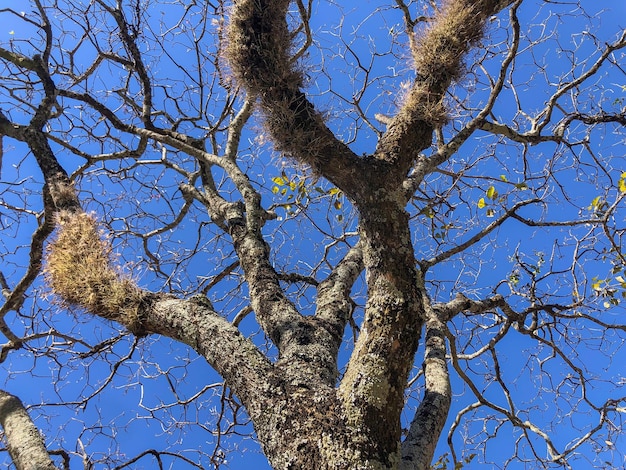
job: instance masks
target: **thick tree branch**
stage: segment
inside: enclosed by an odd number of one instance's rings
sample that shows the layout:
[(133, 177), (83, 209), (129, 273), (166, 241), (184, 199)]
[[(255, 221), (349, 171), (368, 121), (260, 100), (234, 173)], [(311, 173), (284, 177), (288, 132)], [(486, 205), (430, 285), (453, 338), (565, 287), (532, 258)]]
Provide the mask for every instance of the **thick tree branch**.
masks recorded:
[(517, 16), (517, 11), (523, 0), (516, 0), (510, 11), (510, 19), (512, 27), (513, 39), (508, 52), (501, 65), (496, 81), (492, 84), (489, 96), (484, 106), (476, 116), (445, 145), (440, 145), (436, 153), (427, 159), (422, 156), (418, 158), (415, 168), (411, 175), (404, 183), (408, 197), (414, 194), (426, 175), (433, 171), (436, 167), (449, 160), (474, 133), (482, 125), (493, 109), (505, 83), (507, 75), (519, 49), (520, 37), (520, 25)]
[(163, 334), (188, 344), (201, 353), (224, 378), (252, 412), (258, 408), (258, 401), (250, 397), (251, 391), (269, 390), (272, 366), (258, 349), (240, 334), (238, 329), (205, 305), (200, 305), (193, 301), (178, 300), (140, 290), (134, 283), (123, 277), (111, 263), (111, 248), (101, 235), (93, 217), (84, 213), (67, 174), (54, 155), (43, 132), (28, 126), (10, 126), (4, 116), (0, 116), (2, 128), (13, 129), (10, 135), (27, 143), (35, 156), (46, 182), (46, 194), (50, 194), (50, 202), (46, 204), (48, 215), (58, 211), (59, 232), (48, 253), (46, 270), (48, 279), (54, 291), (68, 303), (85, 309), (91, 313), (120, 323), (139, 335), (151, 333)]
[(462, 0), (445, 2), (430, 26), (413, 44), (413, 55), (417, 76), (413, 86), (404, 104), (389, 124), (385, 133), (379, 141), (375, 154), (377, 158), (393, 164), (393, 181), (397, 182), (405, 177), (409, 169), (422, 151), (430, 146), (434, 129), (444, 123), (447, 118), (443, 101), (445, 93), (453, 81), (462, 75), (462, 62), (473, 45), (482, 38), (486, 20), (513, 2), (509, 1), (485, 0), (478, 1)]
[[(399, 416), (404, 402), (403, 393), (425, 318), (425, 310), (422, 300), (423, 280), (415, 268), (414, 255), (401, 183), (419, 152), (430, 145), (433, 129), (443, 116), (442, 97), (452, 81), (461, 75), (461, 62), (473, 43), (481, 38), (485, 20), (500, 7), (499, 2), (461, 2), (448, 2), (414, 51), (419, 75), (407, 102), (394, 119), (379, 142), (375, 155), (381, 172), (363, 192), (367, 194), (358, 201), (368, 292), (368, 301), (361, 333), (339, 388), (339, 392), (349, 424), (370, 434), (379, 436), (381, 443), (374, 456), (384, 462), (394, 457), (400, 435)], [(382, 186), (386, 191), (375, 191)]]
[(337, 139), (324, 123), (323, 118), (301, 90), (303, 81), (301, 74), (295, 69), (290, 52), (291, 42), (286, 17), (290, 0), (243, 0), (235, 3), (228, 30), (229, 46), (226, 53), (236, 78), (252, 96), (258, 96), (266, 118), (266, 124), (278, 149), (309, 165), (350, 196), (354, 196), (355, 184), (360, 178), (360, 162), (357, 156), (344, 144)]
[(276, 383), (274, 367), (252, 342), (243, 336), (236, 327), (214, 311), (208, 303), (199, 301), (194, 298), (187, 300), (176, 299), (165, 296), (155, 296), (144, 304), (145, 311), (138, 314), (145, 319), (141, 326), (146, 332), (161, 334), (188, 344), (206, 359), (209, 364), (223, 377), (227, 384), (242, 401), (255, 421), (268, 411), (261, 408), (265, 394), (270, 392)]
[(269, 390), (273, 366), (252, 342), (242, 336), (236, 327), (215, 312), (209, 302), (201, 302), (195, 299), (182, 300), (141, 290), (129, 280), (124, 278), (110, 263), (110, 247), (106, 241), (101, 239), (94, 218), (81, 212), (70, 213), (66, 211), (59, 214), (59, 232), (48, 253), (46, 271), (49, 282), (55, 292), (69, 304), (83, 308), (92, 314), (120, 323), (138, 335), (155, 333), (167, 336), (189, 345), (205, 358), (226, 381), (252, 413), (258, 409), (258, 397), (253, 394)]
[(451, 390), (446, 358), (446, 325), (430, 307), (427, 311), (425, 352), (423, 367), (425, 383), (425, 391), (424, 396), (411, 422), (408, 434), (402, 444), (400, 470), (426, 470), (430, 468), (437, 442), (433, 437), (441, 434), (450, 408), (451, 400)]
[(344, 330), (351, 317), (354, 306), (350, 296), (354, 283), (364, 268), (361, 245), (360, 241), (356, 246), (350, 249), (343, 259), (337, 264), (329, 276), (317, 286), (317, 303), (316, 317), (326, 329), (333, 334), (333, 343), (329, 345), (336, 359), (343, 337)]
[(50, 458), (41, 435), (31, 419), (19, 398), (3, 390), (0, 390), (0, 425), (3, 427), (9, 453), (17, 470), (57, 470)]

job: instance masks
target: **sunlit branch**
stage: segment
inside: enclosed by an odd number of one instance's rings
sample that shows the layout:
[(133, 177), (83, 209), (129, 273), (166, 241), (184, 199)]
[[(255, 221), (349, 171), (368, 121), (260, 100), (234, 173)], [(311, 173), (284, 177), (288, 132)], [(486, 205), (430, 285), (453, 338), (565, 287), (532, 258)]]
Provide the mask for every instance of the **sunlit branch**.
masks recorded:
[(503, 296), (498, 295), (482, 300), (472, 300), (459, 292), (452, 301), (444, 303), (437, 303), (432, 306), (433, 310), (442, 321), (446, 322), (450, 320), (460, 313), (465, 311), (477, 314), (481, 314), (497, 308), (501, 308), (511, 320), (517, 320), (521, 317), (511, 309), (506, 302)]
[(304, 29), (305, 40), (301, 47), (294, 53), (291, 60), (295, 62), (304, 55), (313, 42), (313, 38), (310, 26), (310, 22), (312, 6), (312, 1), (308, 0), (308, 5), (305, 5), (303, 0), (296, 0), (296, 4), (302, 21), (301, 26), (293, 33), (297, 33), (299, 29)]
[[(597, 60), (586, 71), (582, 73), (576, 78), (558, 89), (551, 97), (543, 110), (539, 115), (542, 119), (540, 122), (534, 121), (530, 133), (538, 136), (542, 129), (550, 123), (553, 111), (559, 98), (569, 91), (579, 86), (599, 71), (601, 67), (606, 61), (615, 51), (626, 47), (626, 31), (624, 31), (618, 40), (611, 44), (607, 44)], [(560, 130), (559, 134), (563, 133)]]
[(599, 409), (599, 418), (597, 424), (583, 435), (577, 439), (566, 449), (559, 455), (553, 457), (555, 461), (564, 459), (566, 457), (571, 454), (582, 445), (587, 442), (590, 438), (604, 429), (606, 424), (610, 419), (608, 414), (612, 411), (617, 411), (622, 413), (626, 412), (624, 408), (620, 409), (616, 406), (621, 402), (626, 401), (626, 397), (622, 397), (616, 400), (608, 399)]
[[(271, 366), (257, 348), (248, 340), (242, 337), (237, 329), (215, 312), (203, 305), (199, 306), (191, 301), (178, 300), (140, 290), (130, 281), (122, 278), (110, 265), (108, 246), (101, 240), (92, 218), (83, 213), (68, 177), (51, 150), (44, 134), (29, 127), (22, 127), (13, 136), (25, 140), (33, 151), (50, 189), (55, 208), (50, 210), (71, 209), (62, 212), (60, 231), (48, 255), (48, 274), (52, 287), (70, 304), (78, 305), (97, 315), (120, 322), (138, 334), (157, 333), (166, 335), (190, 345), (206, 358), (229, 383), (246, 404), (251, 406), (249, 391), (259, 386), (258, 380), (267, 381)], [(240, 376), (243, 364), (239, 363), (238, 356), (250, 369), (250, 373)], [(195, 327), (188, 323), (191, 317), (198, 323)], [(256, 385), (251, 385), (248, 380), (254, 381)], [(224, 354), (231, 355), (227, 360)]]
[(405, 178), (410, 167), (416, 161), (416, 171), (420, 179), (434, 167), (425, 159), (418, 160), (420, 153), (431, 145), (433, 131), (447, 121), (446, 111), (443, 101), (444, 95), (453, 81), (459, 78), (462, 72), (462, 61), (473, 45), (483, 36), (486, 19), (508, 6), (513, 1), (502, 1), (485, 0), (478, 2), (455, 1), (446, 2), (426, 30), (412, 42), (412, 51), (417, 77), (403, 105), (389, 124), (385, 133), (379, 140), (375, 154), (376, 158), (392, 163), (395, 167), (396, 177)]
[(416, 46), (417, 47), (415, 38), (414, 29), (416, 25), (422, 22), (426, 22), (430, 19), (425, 16), (420, 16), (414, 19), (413, 19), (409, 8), (403, 0), (395, 0), (398, 7), (402, 11), (405, 28), (409, 41), (409, 45), (411, 50), (416, 50)]
[(333, 350), (336, 355), (341, 344), (344, 330), (351, 317), (354, 306), (350, 296), (353, 285), (364, 268), (362, 256), (361, 241), (349, 250), (340, 262), (334, 268), (327, 278), (317, 285), (316, 316), (326, 328), (334, 334), (334, 341)]
[(40, 0), (34, 0), (34, 2), (37, 7), (38, 12), (41, 17), (41, 23), (37, 26), (44, 31), (45, 37), (45, 47), (42, 55), (43, 57), (43, 63), (47, 64), (50, 58), (52, 48), (53, 34), (52, 27), (47, 14), (46, 10)]
[(528, 420), (522, 421), (513, 411), (502, 407), (489, 400), (482, 394), (474, 383), (467, 375), (459, 363), (458, 356), (458, 352), (456, 348), (456, 340), (452, 334), (448, 334), (449, 345), (450, 349), (450, 354), (455, 371), (469, 388), (482, 406), (489, 408), (506, 417), (513, 426), (521, 428), (524, 431), (530, 431), (539, 436), (544, 440), (552, 457), (556, 456), (556, 461), (560, 460), (561, 453), (557, 450), (549, 436), (540, 428)]
[(102, 379), (98, 387), (94, 389), (91, 394), (81, 397), (82, 400), (71, 403), (65, 402), (64, 405), (74, 405), (80, 407), (85, 407), (93, 398), (97, 396), (110, 385), (112, 384), (118, 373), (119, 368), (125, 365), (125, 363), (131, 359), (136, 350), (140, 340), (135, 336), (129, 348), (127, 353), (122, 356), (111, 365), (110, 370), (106, 378)]
[(411, 195), (423, 180), (424, 176), (436, 167), (449, 160), (459, 149), (474, 133), (477, 129), (481, 128), (485, 119), (490, 115), (505, 84), (507, 75), (519, 49), (520, 37), (520, 28), (519, 21), (517, 17), (517, 11), (522, 2), (521, 0), (516, 0), (510, 10), (510, 17), (513, 33), (513, 39), (508, 52), (501, 65), (495, 83), (492, 83), (490, 93), (485, 105), (475, 117), (447, 143), (440, 142), (436, 153), (428, 159), (421, 159), (415, 170), (407, 181), (411, 182), (409, 191)]
[(85, 159), (88, 165), (94, 163), (92, 162), (130, 158), (139, 158), (146, 150), (148, 141), (146, 137), (141, 137), (138, 142), (136, 147), (131, 149), (125, 149), (118, 152), (108, 153), (93, 155), (83, 151), (79, 148), (70, 144), (66, 139), (58, 137), (52, 134), (47, 134), (48, 138), (53, 142), (67, 149), (73, 153)]
[(506, 211), (503, 215), (476, 234), (464, 242), (459, 243), (452, 248), (433, 257), (433, 258), (419, 262), (421, 268), (424, 272), (431, 267), (463, 251), (478, 242), (510, 218), (512, 218), (520, 208), (530, 204), (541, 202), (541, 199), (532, 199), (523, 201), (517, 203)]
[(241, 137), (242, 131), (252, 114), (254, 107), (254, 97), (246, 96), (244, 103), (240, 111), (235, 115), (228, 128), (228, 138), (224, 154), (225, 158), (236, 159)]
[(458, 459), (453, 440), (453, 437), (456, 433), (465, 415), (470, 413), (479, 408), (483, 405), (480, 401), (478, 401), (466, 406), (457, 413), (450, 427), (447, 437), (448, 446), (451, 452), (453, 462), (457, 462)]
[(57, 470), (50, 458), (41, 435), (31, 419), (19, 398), (3, 390), (0, 390), (0, 424), (3, 428), (11, 459), (18, 470), (26, 470), (34, 468), (41, 470)]
[(146, 68), (143, 62), (142, 55), (137, 46), (136, 41), (139, 31), (135, 31), (131, 34), (129, 26), (124, 16), (121, 6), (121, 2), (118, 2), (116, 8), (112, 8), (102, 1), (98, 0), (98, 3), (113, 16), (118, 26), (120, 36), (124, 45), (132, 58), (133, 68), (137, 73), (142, 90), (143, 98), (143, 102), (141, 114), (144, 125), (149, 128), (152, 127), (152, 84)]
[[(39, 226), (33, 234), (31, 240), (31, 248), (29, 254), (29, 264), (26, 272), (14, 288), (10, 292), (6, 298), (4, 303), (0, 308), (0, 318), (2, 318), (0, 325), (0, 332), (6, 336), (12, 344), (17, 345), (21, 344), (21, 340), (11, 331), (4, 321), (5, 315), (12, 310), (16, 311), (20, 309), (24, 303), (26, 292), (40, 273), (42, 264), (44, 249), (44, 243), (54, 229), (55, 225), (52, 221), (52, 217), (51, 213), (47, 213)], [(0, 355), (0, 360), (5, 358)]]
[(503, 136), (515, 142), (525, 144), (535, 145), (544, 142), (553, 142), (560, 143), (564, 139), (557, 135), (540, 135), (536, 130), (529, 131), (524, 133), (520, 133), (507, 125), (488, 121), (484, 121), (479, 124), (479, 128), (484, 131), (497, 135)]
[(434, 309), (427, 309), (428, 318), (426, 322), (425, 349), (423, 366), (425, 385), (424, 397), (420, 403), (411, 422), (408, 433), (402, 444), (400, 468), (408, 470), (417, 468), (422, 469), (429, 468), (432, 461), (437, 443), (431, 439), (433, 435), (440, 435), (444, 427), (452, 399), (450, 381), (446, 357), (446, 337), (447, 327)]
[(216, 285), (220, 282), (225, 279), (231, 274), (241, 265), (238, 259), (233, 262), (222, 269), (221, 272), (211, 278), (202, 278), (202, 283), (210, 279), (210, 281), (204, 286), (202, 286), (202, 292), (205, 294)]
[(191, 207), (192, 203), (192, 198), (187, 195), (188, 193), (182, 192), (185, 197), (185, 201), (183, 205), (177, 212), (176, 216), (171, 222), (167, 223), (160, 227), (151, 231), (142, 234), (142, 238), (150, 238), (165, 232), (174, 228), (180, 224), (188, 213)]

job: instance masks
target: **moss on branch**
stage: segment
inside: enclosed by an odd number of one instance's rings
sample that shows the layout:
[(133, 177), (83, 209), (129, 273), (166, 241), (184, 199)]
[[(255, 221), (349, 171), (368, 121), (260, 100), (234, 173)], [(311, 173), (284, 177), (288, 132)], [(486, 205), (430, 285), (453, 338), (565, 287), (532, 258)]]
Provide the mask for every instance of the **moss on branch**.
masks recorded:
[(81, 307), (93, 314), (122, 323), (135, 334), (142, 334), (140, 312), (144, 295), (131, 279), (125, 277), (113, 263), (112, 248), (107, 238), (103, 236), (93, 215), (82, 212), (60, 211), (57, 216), (57, 226), (58, 232), (56, 238), (49, 246), (47, 251), (45, 272), (47, 280), (53, 291), (68, 304)]

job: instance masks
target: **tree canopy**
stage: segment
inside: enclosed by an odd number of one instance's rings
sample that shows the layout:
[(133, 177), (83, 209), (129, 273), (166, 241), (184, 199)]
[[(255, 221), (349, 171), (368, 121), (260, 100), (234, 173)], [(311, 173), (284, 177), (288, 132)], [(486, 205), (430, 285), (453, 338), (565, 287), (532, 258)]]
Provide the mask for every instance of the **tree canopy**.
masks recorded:
[(626, 284), (625, 231), (626, 7), (615, 2), (528, 0), (402, 0), (339, 4), (332, 1), (246, 0), (206, 2), (120, 0), (0, 2), (0, 213), (1, 359), (0, 411), (5, 461), (19, 468), (248, 468), (262, 456), (276, 469), (450, 469), (483, 464), (496, 468), (621, 468), (626, 463), (623, 419), (626, 408), (624, 355)]

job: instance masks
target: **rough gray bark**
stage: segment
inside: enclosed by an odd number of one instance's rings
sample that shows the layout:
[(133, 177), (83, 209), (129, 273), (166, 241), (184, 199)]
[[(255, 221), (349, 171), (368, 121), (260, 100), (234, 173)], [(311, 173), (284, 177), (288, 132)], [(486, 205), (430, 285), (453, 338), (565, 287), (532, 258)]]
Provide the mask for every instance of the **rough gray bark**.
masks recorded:
[[(235, 3), (229, 28), (230, 49), (226, 52), (238, 82), (259, 102), (276, 146), (312, 168), (347, 194), (359, 212), (360, 241), (318, 287), (316, 316), (303, 316), (285, 295), (261, 230), (271, 215), (262, 208), (258, 194), (234, 161), (237, 144), (231, 140), (222, 158), (208, 153), (193, 141), (174, 132), (155, 128), (150, 119), (149, 81), (136, 49), (130, 48), (137, 62), (144, 92), (143, 130), (123, 123), (101, 105), (86, 96), (56, 89), (40, 60), (25, 60), (24, 66), (40, 76), (46, 96), (29, 126), (13, 126), (0, 114), (2, 133), (28, 143), (41, 169), (51, 196), (48, 211), (61, 213), (59, 231), (84, 215), (65, 171), (59, 165), (41, 130), (58, 94), (85, 101), (108, 117), (114, 126), (187, 152), (201, 163), (203, 191), (183, 186), (184, 195), (203, 204), (214, 222), (230, 235), (249, 289), (251, 306), (259, 323), (280, 353), (277, 362), (271, 363), (256, 346), (201, 299), (180, 299), (144, 291), (117, 276), (104, 255), (100, 258), (107, 285), (81, 288), (75, 295), (56, 289), (68, 302), (126, 326), (137, 334), (163, 334), (187, 344), (208, 360), (245, 405), (267, 457), (274, 468), (355, 469), (428, 468), (451, 401), (445, 358), (444, 320), (430, 304), (421, 273), (415, 264), (404, 183), (414, 165), (416, 174), (426, 174), (433, 162), (418, 162), (419, 153), (431, 145), (434, 128), (446, 119), (442, 98), (452, 82), (462, 74), (462, 61), (472, 45), (482, 37), (485, 20), (510, 3), (493, 0), (446, 2), (432, 24), (412, 48), (418, 74), (406, 103), (390, 122), (373, 155), (359, 157), (333, 135), (302, 90), (302, 78), (292, 64), (286, 15), (288, 0), (240, 0)], [(401, 450), (400, 414), (404, 404), (404, 392), (424, 325), (426, 329), (426, 394)], [(337, 387), (337, 355), (350, 314), (350, 288), (365, 268), (368, 299), (362, 328), (346, 371)], [(243, 198), (239, 202), (225, 201), (214, 188), (210, 168), (217, 164), (230, 176)], [(50, 263), (47, 272), (53, 288), (64, 275), (56, 263)], [(238, 119), (245, 120), (253, 108), (250, 100)], [(73, 259), (70, 270), (80, 272), (82, 259)], [(110, 10), (125, 32), (122, 15)], [(121, 291), (115, 300), (106, 298), (114, 288)], [(85, 242), (100, 246), (95, 237)], [(133, 43), (130, 37), (122, 36), (124, 43)]]
[(47, 451), (42, 437), (27, 412), (19, 398), (3, 390), (0, 390), (0, 424), (4, 430), (4, 435), (10, 456), (17, 470), (56, 470), (55, 466), (51, 460)]
[[(400, 414), (404, 401), (403, 393), (426, 316), (422, 281), (415, 265), (402, 187), (402, 183), (421, 151), (431, 145), (433, 129), (445, 116), (443, 96), (453, 80), (460, 76), (463, 58), (473, 44), (482, 37), (485, 20), (511, 2), (479, 1), (448, 1), (423, 38), (416, 42), (413, 50), (418, 76), (406, 103), (392, 120), (373, 155), (360, 160), (331, 134), (316, 111), (301, 90), (302, 79), (290, 62), (286, 15), (289, 1), (243, 1), (235, 3), (229, 31), (230, 46), (227, 54), (237, 78), (254, 97), (258, 95), (274, 140), (278, 147), (314, 168), (348, 194), (359, 211), (364, 263), (368, 288), (368, 301), (362, 330), (338, 391), (344, 428), (353, 431), (352, 452), (359, 455), (364, 468), (395, 468), (400, 462)], [(435, 374), (429, 381), (426, 402), (433, 407), (423, 406), (418, 411), (411, 429), (428, 428), (431, 442), (436, 442), (448, 409), (450, 398), (441, 369), (443, 341), (434, 324), (429, 327), (427, 369)], [(431, 445), (419, 455), (414, 451), (405, 455), (406, 461), (412, 460), (415, 468), (427, 468), (435, 448)], [(322, 459), (316, 464), (323, 468), (342, 468), (337, 459)], [(266, 453), (273, 464), (278, 451), (266, 447)], [(425, 440), (414, 431), (410, 437), (422, 445)], [(264, 429), (257, 427), (257, 431), (263, 442)], [(435, 399), (442, 391), (444, 399)]]

